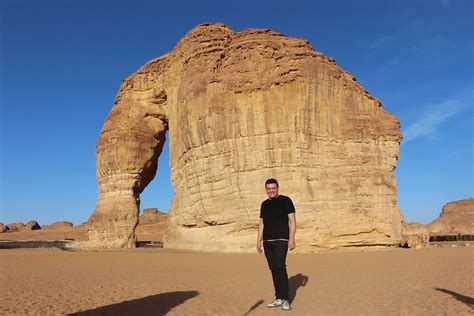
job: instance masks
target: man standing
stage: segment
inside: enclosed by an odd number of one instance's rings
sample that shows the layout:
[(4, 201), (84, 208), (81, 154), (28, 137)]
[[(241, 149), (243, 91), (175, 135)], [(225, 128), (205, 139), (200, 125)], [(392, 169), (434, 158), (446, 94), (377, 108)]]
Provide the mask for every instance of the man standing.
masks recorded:
[(289, 300), (288, 277), (286, 267), (286, 261), (287, 251), (295, 249), (295, 236), (296, 228), (295, 209), (290, 197), (278, 194), (279, 186), (277, 180), (273, 179), (268, 179), (265, 183), (265, 187), (268, 198), (261, 203), (260, 220), (256, 249), (258, 253), (262, 253), (262, 240), (263, 242), (263, 249), (271, 271), (275, 290), (275, 300), (266, 307), (276, 307), (280, 306), (284, 310), (291, 310)]

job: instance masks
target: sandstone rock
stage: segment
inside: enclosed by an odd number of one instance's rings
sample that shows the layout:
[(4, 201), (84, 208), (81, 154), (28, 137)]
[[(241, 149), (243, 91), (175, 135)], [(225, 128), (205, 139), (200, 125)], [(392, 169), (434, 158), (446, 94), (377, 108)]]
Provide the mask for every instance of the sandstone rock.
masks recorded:
[(416, 222), (412, 222), (408, 223), (402, 223), (402, 239), (400, 243), (401, 247), (410, 248), (420, 248), (429, 246), (429, 239), (430, 235), (427, 226)]
[(73, 223), (66, 221), (58, 221), (60, 222), (55, 222), (49, 225), (45, 225), (41, 228), (44, 229), (66, 229), (71, 228), (73, 227)]
[(409, 235), (407, 236), (402, 236), (402, 241), (400, 242), (400, 246), (404, 248), (413, 248), (418, 249), (429, 246), (429, 237), (427, 241), (423, 235)]
[(144, 218), (151, 218), (157, 215), (158, 214), (163, 214), (163, 215), (165, 214), (161, 212), (156, 208), (148, 208), (143, 210), (143, 214), (139, 217)]
[(452, 231), (451, 227), (448, 226), (447, 223), (435, 220), (431, 223), (426, 225), (430, 233), (430, 234), (434, 235), (453, 234)]
[(13, 232), (21, 231), (25, 229), (25, 224), (20, 222), (19, 223), (15, 223), (7, 224), (8, 231)]
[(402, 216), (397, 205), (396, 182), (394, 172), (399, 154), (399, 145), (402, 138), (398, 118), (382, 110), (381, 103), (356, 82), (354, 77), (337, 66), (334, 60), (314, 50), (305, 39), (291, 38), (270, 30), (250, 29), (236, 33), (224, 24), (203, 24), (190, 31), (171, 52), (149, 62), (123, 82), (112, 109), (103, 126), (97, 145), (97, 172), (99, 195), (96, 209), (90, 218), (89, 247), (101, 248), (134, 247), (139, 208), (139, 195), (154, 177), (157, 169), (157, 160), (165, 140), (165, 132), (169, 131), (171, 178), (175, 193), (169, 213), (164, 247), (213, 251), (253, 251), (261, 201), (265, 198), (264, 181), (273, 176), (280, 181), (281, 193), (292, 197), (297, 210), (299, 251), (309, 252), (321, 249), (351, 246), (396, 245), (400, 244)]
[(428, 225), (428, 228), (432, 234), (474, 234), (474, 197), (462, 200), (450, 202), (443, 206), (442, 211), (438, 218)]
[(143, 213), (140, 217), (139, 215), (139, 220), (138, 227), (142, 225), (150, 224), (154, 224), (161, 223), (166, 221), (166, 214), (162, 212), (155, 208), (150, 208), (148, 209), (144, 209)]
[(28, 222), (27, 223), (24, 228), (26, 230), (37, 230), (41, 229), (41, 226), (37, 223), (38, 222), (33, 220)]
[(2, 223), (0, 223), (0, 233), (4, 233), (8, 231), (8, 226), (7, 226)]
[(167, 214), (163, 213), (159, 211), (155, 207), (150, 209), (144, 209), (143, 215), (139, 216), (139, 221), (135, 231), (138, 239), (141, 240), (147, 240), (162, 241), (167, 227)]

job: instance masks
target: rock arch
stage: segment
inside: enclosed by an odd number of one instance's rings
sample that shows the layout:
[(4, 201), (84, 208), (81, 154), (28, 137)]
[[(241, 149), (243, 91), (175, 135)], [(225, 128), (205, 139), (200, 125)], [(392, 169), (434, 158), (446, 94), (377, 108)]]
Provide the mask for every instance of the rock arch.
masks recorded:
[(96, 209), (90, 218), (90, 245), (101, 248), (134, 247), (134, 229), (137, 225), (140, 194), (154, 177), (166, 132), (169, 128), (171, 177), (175, 193), (170, 210), (165, 245), (169, 247), (213, 251), (249, 251), (253, 249), (260, 202), (264, 198), (263, 185), (266, 178), (275, 177), (282, 182), (282, 193), (292, 196), (298, 211), (299, 229), (299, 251), (311, 251), (330, 247), (395, 244), (400, 240), (402, 217), (397, 205), (395, 170), (401, 138), (399, 120), (382, 109), (380, 102), (361, 87), (351, 75), (338, 67), (334, 60), (316, 51), (303, 39), (286, 37), (270, 30), (249, 29), (236, 33), (224, 24), (202, 24), (189, 32), (170, 53), (149, 62), (123, 82), (101, 132), (97, 145), (97, 175), (99, 186), (99, 196)]

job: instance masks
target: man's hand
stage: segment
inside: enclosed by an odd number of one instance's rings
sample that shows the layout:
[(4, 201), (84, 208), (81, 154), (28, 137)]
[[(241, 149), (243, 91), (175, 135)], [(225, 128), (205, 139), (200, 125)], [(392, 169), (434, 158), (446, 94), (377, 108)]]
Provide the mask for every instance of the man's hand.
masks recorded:
[(294, 239), (289, 239), (288, 244), (288, 249), (291, 250), (295, 249), (296, 246), (295, 241)]
[(292, 213), (288, 214), (289, 234), (288, 248), (289, 250), (293, 250), (296, 246), (295, 242), (296, 222), (295, 213)]
[(263, 220), (264, 219), (260, 218), (258, 230), (257, 242), (256, 246), (256, 250), (258, 254), (261, 254), (262, 252), (262, 245), (263, 235), (264, 225)]

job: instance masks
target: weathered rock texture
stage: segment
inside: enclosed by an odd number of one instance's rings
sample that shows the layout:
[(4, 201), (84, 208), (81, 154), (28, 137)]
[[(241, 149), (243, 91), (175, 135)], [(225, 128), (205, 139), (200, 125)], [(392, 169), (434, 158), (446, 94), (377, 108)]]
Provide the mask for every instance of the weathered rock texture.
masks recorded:
[(143, 213), (139, 218), (139, 221), (135, 231), (138, 240), (157, 241), (162, 241), (167, 227), (167, 214), (161, 212), (155, 208), (151, 208), (149, 209), (145, 209)]
[(3, 233), (8, 231), (9, 230), (8, 226), (2, 223), (0, 223), (0, 233)]
[(24, 230), (26, 225), (24, 223), (20, 222), (16, 223), (13, 223), (7, 224), (7, 231), (12, 232), (20, 231)]
[(415, 222), (408, 223), (402, 223), (402, 239), (399, 245), (406, 248), (420, 248), (429, 246), (429, 240), (430, 234), (428, 229), (426, 225)]
[(260, 203), (265, 199), (264, 181), (271, 176), (280, 180), (281, 194), (290, 195), (297, 208), (298, 230), (297, 239), (299, 251), (315, 251), (319, 249), (348, 246), (391, 245), (400, 243), (402, 218), (397, 205), (396, 179), (393, 172), (397, 162), (401, 137), (398, 118), (382, 110), (381, 103), (357, 83), (354, 77), (337, 66), (334, 60), (314, 50), (305, 39), (287, 37), (271, 30), (251, 29), (236, 33), (223, 24), (203, 24), (190, 31), (170, 53), (149, 62), (123, 82), (97, 143), (97, 173), (99, 192), (97, 207), (89, 221), (92, 226), (90, 237), (92, 247), (133, 247), (135, 239), (134, 230), (138, 221), (139, 195), (154, 177), (167, 130), (169, 131), (171, 178), (175, 193), (169, 213), (165, 247), (214, 251), (254, 251)]
[(38, 223), (37, 221), (33, 220), (31, 221), (30, 221), (25, 225), (25, 229), (28, 230), (37, 230), (41, 229), (41, 227)]
[(431, 234), (474, 234), (474, 197), (462, 200), (450, 202), (443, 206), (442, 211), (438, 218), (428, 225), (427, 225)]

